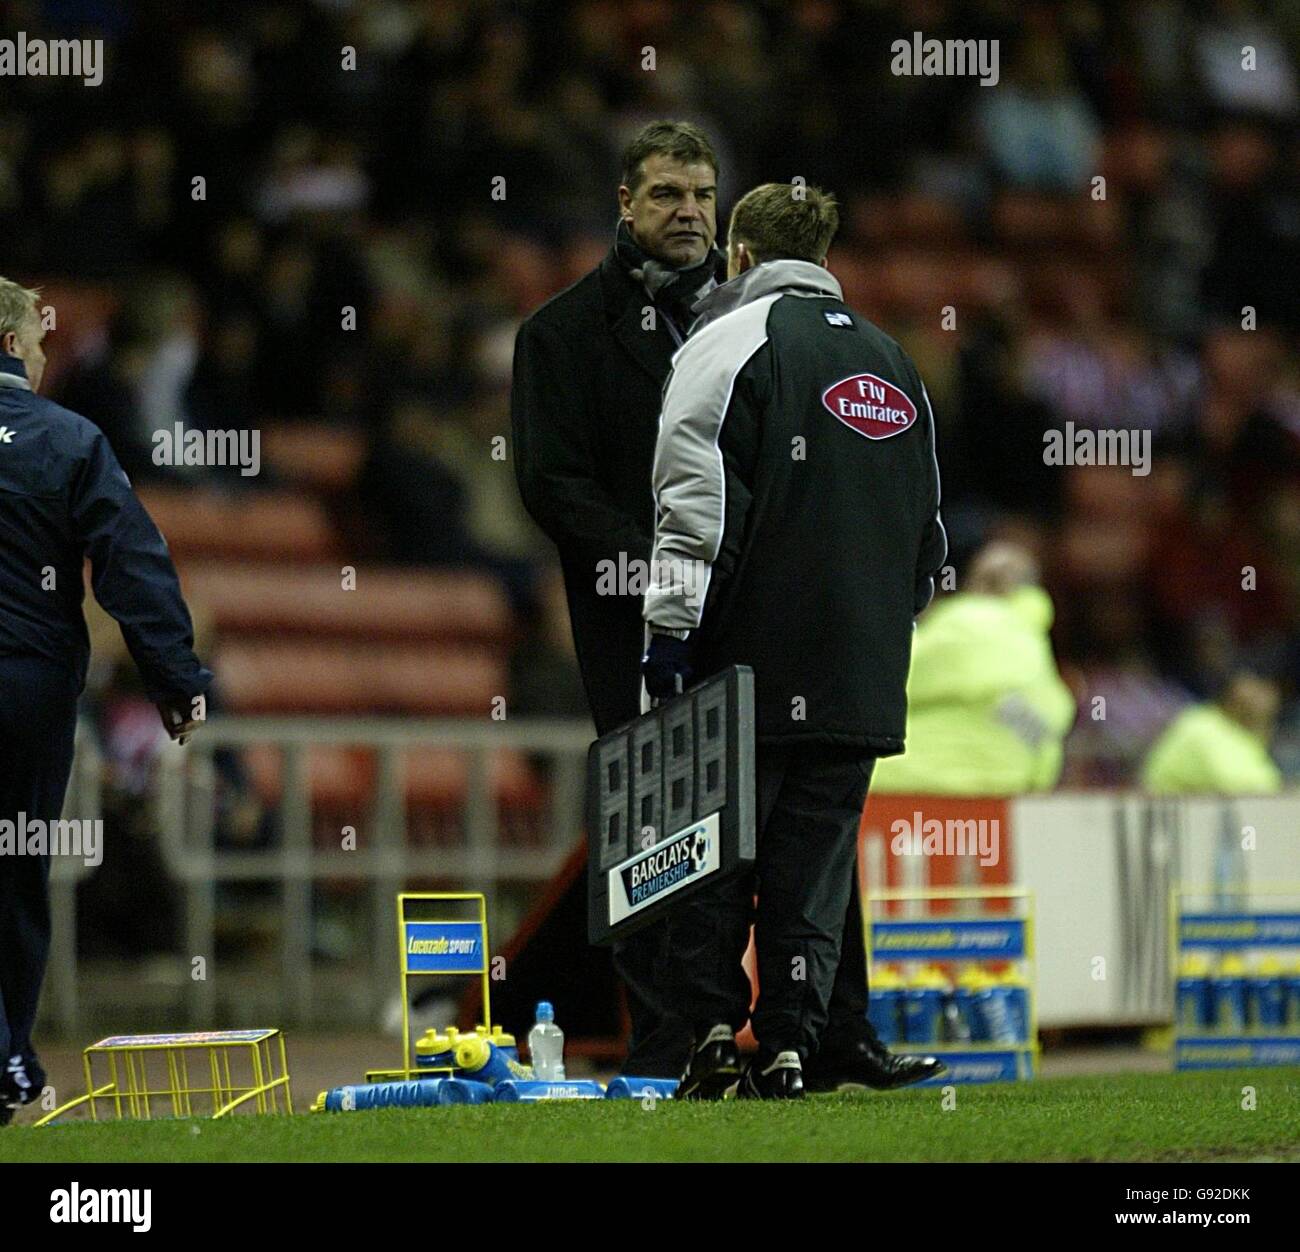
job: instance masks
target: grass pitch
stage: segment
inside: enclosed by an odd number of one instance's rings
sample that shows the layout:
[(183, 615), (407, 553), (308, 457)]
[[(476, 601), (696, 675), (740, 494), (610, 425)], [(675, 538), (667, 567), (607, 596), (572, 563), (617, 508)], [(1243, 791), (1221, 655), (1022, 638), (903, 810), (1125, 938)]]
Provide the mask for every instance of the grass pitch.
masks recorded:
[[(1017, 1085), (956, 1088), (955, 1108), (945, 1109), (941, 1090), (929, 1089), (865, 1096), (821, 1096), (790, 1104), (735, 1103), (643, 1105), (637, 1101), (475, 1106), (277, 1117), (238, 1117), (216, 1123), (200, 1120), (106, 1123), (72, 1122), (39, 1130), (16, 1126), (0, 1131), (0, 1161), (87, 1162), (405, 1161), (562, 1162), (610, 1161), (771, 1162), (896, 1161), (903, 1162), (1300, 1160), (1300, 1070), (1270, 1069), (1178, 1074), (1134, 1074), (1041, 1080)], [(1256, 1109), (1246, 1110), (1244, 1088), (1254, 1088)]]

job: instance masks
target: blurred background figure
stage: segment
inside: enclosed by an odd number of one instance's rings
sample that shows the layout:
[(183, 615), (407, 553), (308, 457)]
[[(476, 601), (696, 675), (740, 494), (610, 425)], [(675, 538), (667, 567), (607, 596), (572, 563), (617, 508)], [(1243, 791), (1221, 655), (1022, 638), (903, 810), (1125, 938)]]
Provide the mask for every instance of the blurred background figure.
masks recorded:
[(1217, 700), (1190, 707), (1177, 716), (1155, 743), (1143, 764), (1141, 779), (1144, 789), (1162, 794), (1268, 795), (1281, 790), (1282, 777), (1268, 750), (1277, 726), (1281, 698), (1276, 684), (1246, 672), (1235, 673)]
[(1063, 742), (1075, 718), (1075, 698), (1059, 676), (1049, 636), (1053, 614), (1052, 600), (1039, 584), (1038, 568), (1030, 552), (1012, 543), (995, 542), (980, 551), (972, 562), (964, 591), (939, 599), (916, 625), (908, 690), (907, 748), (904, 754), (877, 762), (877, 792), (956, 795), (1013, 795), (1052, 788), (1061, 774)]

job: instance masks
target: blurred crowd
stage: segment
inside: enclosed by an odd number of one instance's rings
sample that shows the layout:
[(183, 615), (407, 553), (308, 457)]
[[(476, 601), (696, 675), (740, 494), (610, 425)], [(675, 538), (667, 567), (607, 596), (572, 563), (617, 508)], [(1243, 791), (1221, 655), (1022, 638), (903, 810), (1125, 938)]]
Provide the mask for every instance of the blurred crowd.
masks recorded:
[[(108, 41), (105, 85), (10, 78), (0, 105), (0, 223), (11, 277), (101, 285), (116, 297), (103, 335), (69, 357), (52, 336), (52, 394), (103, 424), (135, 479), (204, 473), (153, 465), (149, 436), (173, 423), (227, 429), (309, 419), (363, 432), (366, 452), (350, 494), (369, 522), (375, 554), (393, 562), (478, 565), (499, 574), (518, 612), (543, 622), (514, 672), (528, 712), (580, 710), (571, 667), (555, 673), (557, 600), (549, 550), (519, 507), (509, 466), (489, 454), (493, 437), (506, 435), (512, 343), (520, 318), (596, 264), (613, 241), (620, 149), (652, 117), (688, 118), (706, 128), (720, 155), (722, 214), (749, 185), (801, 176), (838, 194), (845, 225), (830, 258), (850, 300), (900, 339), (920, 364), (936, 408), (945, 510), (957, 572), (989, 540), (1017, 542), (1035, 555), (1057, 612), (1052, 641), (1082, 716), (1066, 752), (1066, 782), (1133, 782), (1141, 753), (1184, 705), (1213, 696), (1243, 669), (1276, 683), (1284, 699), (1277, 752), (1288, 775), (1300, 773), (1300, 82), (1300, 4), (1233, 0), (1042, 3), (995, 0), (207, 0), (24, 0), (3, 5), (7, 27), (56, 37), (91, 33)], [(890, 74), (891, 42), (914, 33), (999, 40), (1000, 81)], [(1151, 471), (1045, 464), (1043, 434), (1069, 424), (1150, 432)]]

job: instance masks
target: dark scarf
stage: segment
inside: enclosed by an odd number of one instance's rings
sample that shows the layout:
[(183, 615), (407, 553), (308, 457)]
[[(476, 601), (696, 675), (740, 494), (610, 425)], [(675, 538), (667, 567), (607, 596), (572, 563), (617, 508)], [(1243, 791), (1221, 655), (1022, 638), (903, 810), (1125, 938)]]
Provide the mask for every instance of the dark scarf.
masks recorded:
[(633, 278), (643, 286), (656, 305), (665, 312), (681, 335), (685, 335), (693, 319), (692, 305), (725, 278), (725, 256), (717, 247), (711, 245), (705, 257), (695, 265), (682, 269), (678, 269), (652, 257), (635, 242), (627, 220), (621, 220), (617, 228), (615, 246), (616, 257)]

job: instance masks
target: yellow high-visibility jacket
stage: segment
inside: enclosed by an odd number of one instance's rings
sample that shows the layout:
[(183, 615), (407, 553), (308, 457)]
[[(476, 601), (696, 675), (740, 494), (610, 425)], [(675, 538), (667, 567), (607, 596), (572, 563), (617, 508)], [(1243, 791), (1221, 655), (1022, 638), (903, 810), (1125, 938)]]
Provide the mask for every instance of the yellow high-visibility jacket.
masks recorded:
[(1142, 768), (1142, 785), (1150, 792), (1162, 794), (1273, 794), (1282, 788), (1281, 772), (1270, 757), (1267, 744), (1212, 703), (1191, 706), (1174, 718), (1153, 744)]
[(1059, 676), (1049, 636), (1054, 611), (1049, 595), (1032, 585), (1006, 596), (960, 593), (939, 602), (916, 625), (908, 684), (908, 712), (905, 754), (878, 760), (872, 783), (873, 792), (957, 795), (1011, 795), (1051, 788), (1059, 776), (1062, 764), (1062, 744), (1077, 715), (1073, 695)]

